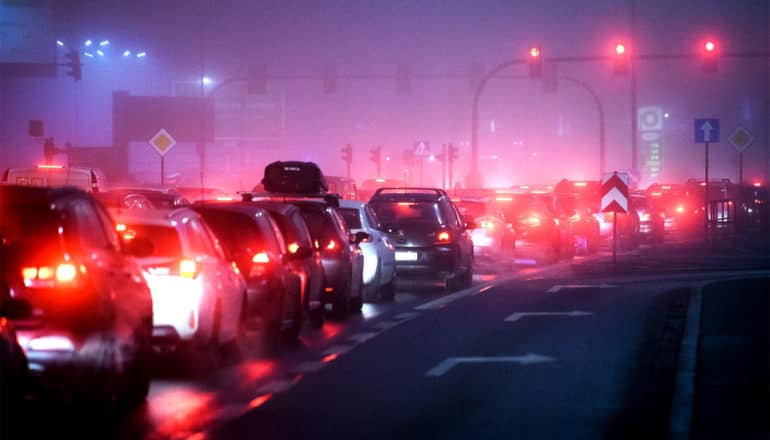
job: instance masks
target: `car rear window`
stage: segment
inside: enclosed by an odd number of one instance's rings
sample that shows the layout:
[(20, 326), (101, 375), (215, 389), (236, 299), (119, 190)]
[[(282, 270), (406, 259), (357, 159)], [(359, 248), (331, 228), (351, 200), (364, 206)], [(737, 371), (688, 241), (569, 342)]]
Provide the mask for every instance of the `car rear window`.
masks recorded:
[(301, 211), (303, 219), (304, 219), (313, 238), (322, 242), (326, 242), (330, 240), (338, 239), (339, 237), (337, 230), (328, 214), (322, 211), (314, 210), (303, 210)]
[(26, 243), (31, 242), (42, 243), (59, 243), (58, 229), (61, 223), (58, 214), (45, 206), (22, 204), (0, 204), (0, 242), (4, 245), (11, 245), (15, 243)]
[(349, 229), (361, 229), (362, 227), (360, 217), (359, 210), (354, 208), (341, 208), (340, 211), (345, 223)]
[(374, 202), (369, 205), (374, 211), (380, 221), (384, 225), (395, 225), (407, 222), (421, 222), (439, 224), (445, 224), (436, 203), (404, 202)]
[(165, 257), (180, 257), (183, 253), (180, 239), (177, 231), (174, 227), (166, 226), (135, 224), (127, 224), (126, 229), (123, 233), (124, 239), (129, 240), (135, 237), (144, 237), (153, 243), (153, 253), (148, 256)]
[(262, 232), (258, 224), (247, 216), (243, 214), (230, 212), (207, 211), (202, 213), (204, 219), (214, 232), (224, 248), (227, 255), (231, 258), (241, 250), (249, 248), (255, 252), (262, 249), (275, 252), (278, 245), (272, 235), (268, 240)]

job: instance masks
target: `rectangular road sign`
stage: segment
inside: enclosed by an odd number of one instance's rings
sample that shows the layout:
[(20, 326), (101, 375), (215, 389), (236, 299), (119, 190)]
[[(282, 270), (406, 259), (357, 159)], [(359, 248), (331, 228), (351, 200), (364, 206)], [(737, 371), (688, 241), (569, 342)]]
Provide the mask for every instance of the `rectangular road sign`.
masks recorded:
[(720, 142), (720, 120), (716, 118), (696, 118), (694, 121), (694, 135), (695, 143), (716, 143)]
[(601, 198), (601, 212), (628, 213), (628, 187), (629, 177), (628, 173), (621, 173), (613, 172), (611, 173), (604, 173), (602, 177)]

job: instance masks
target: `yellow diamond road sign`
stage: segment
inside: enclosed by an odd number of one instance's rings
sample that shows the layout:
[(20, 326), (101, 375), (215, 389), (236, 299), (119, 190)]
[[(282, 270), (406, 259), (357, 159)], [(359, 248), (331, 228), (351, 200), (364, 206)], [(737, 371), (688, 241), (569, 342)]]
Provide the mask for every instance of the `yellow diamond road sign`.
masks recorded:
[(165, 129), (160, 129), (148, 142), (162, 157), (177, 144), (176, 140)]
[(749, 131), (742, 127), (738, 127), (734, 133), (729, 137), (729, 141), (735, 148), (740, 154), (753, 143), (754, 139), (752, 135)]

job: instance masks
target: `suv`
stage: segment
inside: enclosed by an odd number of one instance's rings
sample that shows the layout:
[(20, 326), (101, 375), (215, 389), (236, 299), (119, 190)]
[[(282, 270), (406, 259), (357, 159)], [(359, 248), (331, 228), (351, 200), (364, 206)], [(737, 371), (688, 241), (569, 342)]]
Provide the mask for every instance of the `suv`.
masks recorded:
[(396, 250), (395, 255), (396, 271), (398, 278), (437, 278), (443, 281), (447, 290), (454, 290), (471, 285), (473, 272), (473, 243), (468, 229), (473, 229), (475, 225), (464, 223), (460, 214), (444, 190), (425, 188), (380, 188), (370, 199), (369, 204)]
[(106, 210), (84, 191), (73, 188), (36, 188), (0, 185), (0, 294), (14, 300), (17, 312), (9, 317), (15, 328), (20, 346), (25, 352), (33, 385), (47, 386), (74, 394), (87, 393), (87, 397), (110, 401), (115, 397), (124, 403), (135, 404), (145, 400), (150, 384), (149, 365), (153, 320), (152, 298), (140, 268), (134, 259), (127, 255)]

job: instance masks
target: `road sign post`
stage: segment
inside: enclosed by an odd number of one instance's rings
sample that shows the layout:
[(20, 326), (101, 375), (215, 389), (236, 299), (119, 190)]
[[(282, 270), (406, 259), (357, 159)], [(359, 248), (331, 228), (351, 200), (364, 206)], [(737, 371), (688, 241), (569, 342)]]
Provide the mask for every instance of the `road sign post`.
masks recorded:
[(613, 229), (612, 252), (613, 264), (616, 264), (617, 238), (617, 213), (628, 213), (628, 201), (629, 197), (628, 192), (628, 187), (629, 177), (628, 173), (623, 173), (613, 172), (611, 173), (606, 173), (602, 175), (601, 199), (601, 211), (605, 213), (609, 212), (613, 212)]
[(704, 217), (705, 239), (706, 243), (710, 242), (709, 232), (710, 228), (710, 215), (711, 211), (709, 195), (709, 143), (720, 143), (720, 120), (715, 118), (696, 118), (694, 122), (694, 137), (695, 143), (701, 143), (705, 144), (705, 164), (704, 201)]
[(165, 154), (175, 146), (177, 142), (165, 129), (161, 128), (155, 135), (151, 137), (148, 143), (151, 147), (153, 147), (160, 156), (160, 182), (161, 186), (164, 186), (165, 180)]
[(737, 150), (739, 162), (738, 177), (738, 183), (743, 184), (743, 152), (753, 143), (754, 139), (753, 135), (746, 129), (742, 127), (738, 127), (728, 139), (729, 143)]

